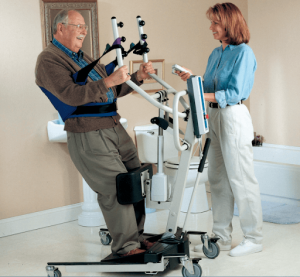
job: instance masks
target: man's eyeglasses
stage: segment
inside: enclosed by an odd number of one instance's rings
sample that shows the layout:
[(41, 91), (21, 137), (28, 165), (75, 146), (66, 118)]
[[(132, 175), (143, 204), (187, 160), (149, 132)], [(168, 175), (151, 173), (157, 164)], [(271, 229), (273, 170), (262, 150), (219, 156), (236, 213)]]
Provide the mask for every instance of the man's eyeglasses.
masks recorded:
[(87, 32), (88, 30), (88, 25), (84, 24), (78, 24), (78, 25), (66, 23), (62, 23), (62, 24), (76, 26), (76, 28), (80, 30), (81, 32), (84, 28)]

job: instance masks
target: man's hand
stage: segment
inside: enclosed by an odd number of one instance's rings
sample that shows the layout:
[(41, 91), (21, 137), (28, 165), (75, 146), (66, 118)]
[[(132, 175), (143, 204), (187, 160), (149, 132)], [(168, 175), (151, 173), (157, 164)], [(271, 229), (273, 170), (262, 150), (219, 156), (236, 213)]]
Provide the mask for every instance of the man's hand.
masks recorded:
[(188, 78), (192, 75), (193, 75), (192, 71), (191, 70), (186, 68), (182, 66), (182, 68), (183, 68), (188, 71), (189, 71), (189, 73), (176, 71), (174, 72), (176, 73), (180, 76), (183, 81), (187, 81)]
[(128, 67), (125, 65), (118, 69), (109, 76), (104, 79), (104, 81), (107, 87), (108, 88), (119, 85), (131, 79), (131, 77), (128, 73)]
[(152, 62), (147, 62), (149, 63), (142, 63), (140, 66), (139, 70), (137, 72), (137, 79), (139, 82), (145, 79), (150, 79), (151, 77), (147, 74), (149, 73), (154, 74), (155, 72), (154, 68), (153, 70)]

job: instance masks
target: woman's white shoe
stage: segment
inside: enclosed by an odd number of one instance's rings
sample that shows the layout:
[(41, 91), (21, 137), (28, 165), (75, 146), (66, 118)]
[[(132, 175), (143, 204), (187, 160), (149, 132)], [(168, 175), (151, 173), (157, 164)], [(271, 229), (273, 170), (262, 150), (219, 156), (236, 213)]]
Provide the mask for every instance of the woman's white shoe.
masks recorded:
[(229, 252), (229, 255), (235, 257), (242, 256), (254, 253), (261, 252), (263, 248), (262, 245), (263, 244), (256, 244), (252, 242), (249, 240), (245, 239), (236, 247)]

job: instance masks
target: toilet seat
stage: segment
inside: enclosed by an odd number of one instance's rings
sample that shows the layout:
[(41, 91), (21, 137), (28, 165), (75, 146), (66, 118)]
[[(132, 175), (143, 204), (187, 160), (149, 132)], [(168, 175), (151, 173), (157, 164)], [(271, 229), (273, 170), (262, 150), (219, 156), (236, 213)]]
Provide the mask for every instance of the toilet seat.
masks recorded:
[[(167, 168), (174, 169), (178, 169), (180, 160), (180, 157), (175, 157), (167, 160), (164, 164), (165, 167)], [(189, 169), (198, 169), (200, 161), (200, 157), (198, 156), (193, 156), (190, 163)], [(208, 166), (208, 161), (206, 161), (204, 167), (205, 168), (209, 167)]]

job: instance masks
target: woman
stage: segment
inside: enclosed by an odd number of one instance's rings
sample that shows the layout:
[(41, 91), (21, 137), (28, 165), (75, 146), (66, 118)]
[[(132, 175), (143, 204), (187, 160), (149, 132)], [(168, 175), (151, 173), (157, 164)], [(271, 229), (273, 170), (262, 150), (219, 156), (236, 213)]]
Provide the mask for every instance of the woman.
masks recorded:
[[(211, 190), (213, 218), (213, 230), (214, 236), (219, 237), (218, 243), (221, 250), (231, 250), (232, 221), (235, 201), (239, 211), (240, 224), (245, 238), (242, 243), (230, 251), (229, 256), (241, 256), (262, 251), (262, 216), (259, 186), (254, 174), (252, 145), (253, 135), (252, 121), (247, 107), (241, 103), (249, 97), (254, 81), (254, 73), (256, 69), (256, 60), (251, 48), (247, 44), (250, 38), (250, 34), (244, 18), (239, 9), (233, 3), (222, 3), (209, 8), (206, 14), (211, 23), (210, 29), (215, 39), (220, 41), (222, 45), (214, 50), (209, 58), (204, 78), (204, 99), (209, 102), (208, 112), (209, 116), (209, 131), (208, 135), (211, 139), (211, 144), (208, 154), (209, 167), (208, 174)], [(190, 73), (176, 73), (185, 81), (189, 78)]]

